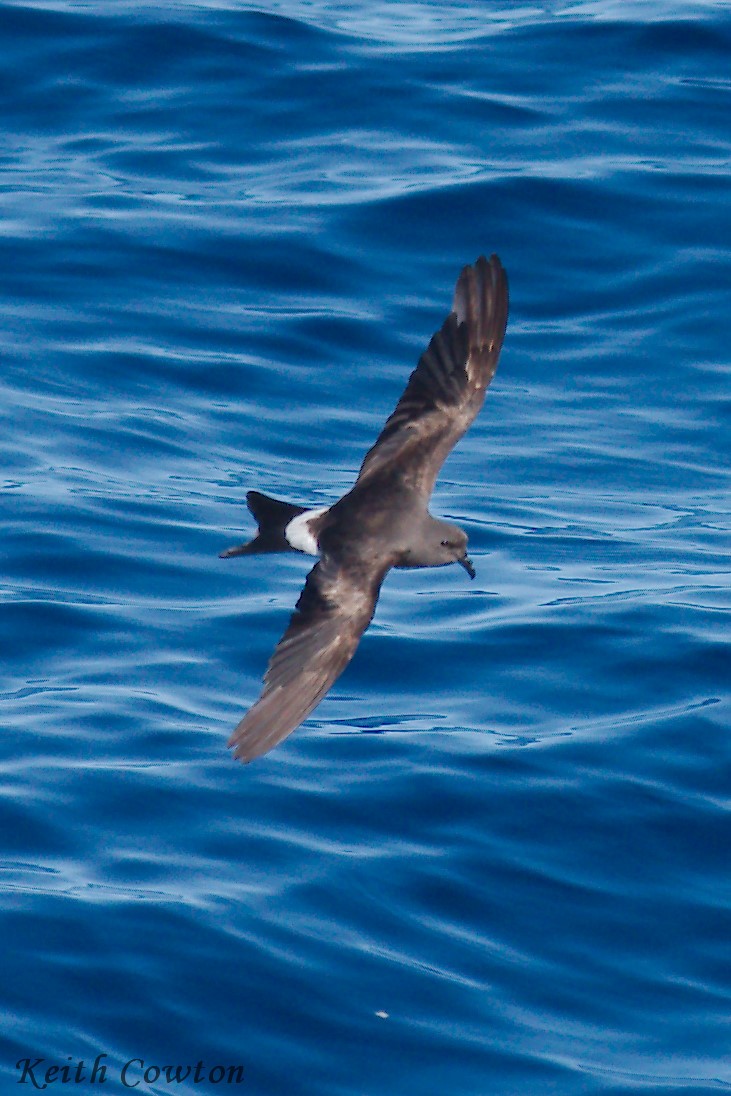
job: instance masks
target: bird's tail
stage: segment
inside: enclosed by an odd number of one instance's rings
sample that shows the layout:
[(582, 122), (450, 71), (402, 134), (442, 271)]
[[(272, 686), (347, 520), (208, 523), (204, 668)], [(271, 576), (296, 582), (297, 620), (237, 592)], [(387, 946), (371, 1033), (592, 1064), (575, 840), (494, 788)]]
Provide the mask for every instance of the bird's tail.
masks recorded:
[(248, 508), (258, 524), (258, 533), (250, 542), (230, 548), (220, 553), (220, 559), (238, 555), (278, 552), (291, 550), (291, 546), (285, 538), (285, 530), (290, 521), (301, 513), (305, 512), (306, 508), (274, 499), (255, 491), (249, 491), (246, 496)]

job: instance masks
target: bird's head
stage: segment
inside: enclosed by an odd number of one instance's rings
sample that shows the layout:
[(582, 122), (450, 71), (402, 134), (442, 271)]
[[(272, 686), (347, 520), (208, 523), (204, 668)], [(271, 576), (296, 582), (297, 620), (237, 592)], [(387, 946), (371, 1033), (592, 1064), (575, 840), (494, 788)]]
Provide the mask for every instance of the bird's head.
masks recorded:
[(450, 523), (440, 521), (435, 523), (438, 528), (434, 530), (439, 540), (437, 551), (439, 562), (446, 564), (457, 562), (466, 570), (471, 579), (475, 578), (476, 573), (472, 563), (467, 554), (467, 548), (468, 538), (463, 529)]

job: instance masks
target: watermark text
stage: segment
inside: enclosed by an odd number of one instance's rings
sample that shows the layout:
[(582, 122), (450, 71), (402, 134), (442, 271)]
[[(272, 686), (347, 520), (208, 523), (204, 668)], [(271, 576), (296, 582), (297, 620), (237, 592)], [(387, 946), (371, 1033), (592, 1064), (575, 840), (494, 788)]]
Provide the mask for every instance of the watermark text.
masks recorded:
[(158, 1064), (139, 1057), (130, 1059), (120, 1066), (110, 1065), (107, 1053), (99, 1053), (92, 1063), (67, 1057), (65, 1064), (40, 1057), (27, 1057), (19, 1059), (15, 1067), (19, 1074), (17, 1082), (39, 1091), (45, 1090), (55, 1085), (103, 1085), (111, 1080), (113, 1088), (120, 1084), (125, 1089), (142, 1091), (149, 1086), (165, 1084), (173, 1086), (182, 1084), (239, 1085), (244, 1082), (244, 1069), (242, 1065), (207, 1064), (200, 1060), (194, 1064)]

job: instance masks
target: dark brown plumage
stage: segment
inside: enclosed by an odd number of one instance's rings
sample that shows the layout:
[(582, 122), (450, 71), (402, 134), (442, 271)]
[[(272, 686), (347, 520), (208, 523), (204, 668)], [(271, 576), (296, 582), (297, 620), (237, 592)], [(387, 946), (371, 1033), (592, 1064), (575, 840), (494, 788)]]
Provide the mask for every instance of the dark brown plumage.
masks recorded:
[(456, 526), (432, 518), (427, 509), (436, 478), (449, 452), (471, 424), (483, 404), (487, 387), (495, 372), (507, 322), (508, 304), (507, 278), (495, 255), (464, 268), (456, 285), (452, 310), (420, 359), (396, 407), (362, 465), (353, 489), (326, 511), (308, 517), (305, 509), (250, 492), (247, 501), (261, 528), (253, 542), (221, 553), (226, 556), (289, 549), (295, 536), (290, 521), (304, 522), (297, 536), (315, 537), (321, 558), (309, 574), (291, 620), (269, 663), (261, 696), (237, 726), (229, 742), (235, 756), (247, 762), (269, 750), (305, 720), (349, 662), (360, 639), (371, 620), (384, 577), (391, 567), (438, 566), (458, 561), (474, 576), (466, 551), (467, 536)]

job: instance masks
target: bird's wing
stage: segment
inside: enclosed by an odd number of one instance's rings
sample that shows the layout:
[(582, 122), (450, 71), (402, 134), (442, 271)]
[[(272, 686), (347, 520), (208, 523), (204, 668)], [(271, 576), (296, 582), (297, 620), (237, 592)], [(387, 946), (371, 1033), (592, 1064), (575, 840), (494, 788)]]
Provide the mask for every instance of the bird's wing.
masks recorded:
[(497, 255), (488, 260), (482, 257), (462, 271), (456, 285), (452, 311), (421, 357), (401, 398), (374, 445), (364, 459), (354, 491), (381, 478), (391, 477), (395, 467), (428, 502), (441, 466), (458, 439), (465, 433), (482, 406), (487, 388), (495, 372), (506, 328), (508, 311), (508, 287), (505, 273)]
[(374, 573), (363, 568), (344, 568), (327, 555), (310, 572), (287, 629), (274, 651), (265, 676), (263, 693), (235, 729), (228, 743), (237, 758), (247, 762), (267, 752), (298, 727), (323, 697), (351, 659), (362, 635), (372, 618), (387, 566)]

